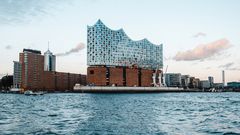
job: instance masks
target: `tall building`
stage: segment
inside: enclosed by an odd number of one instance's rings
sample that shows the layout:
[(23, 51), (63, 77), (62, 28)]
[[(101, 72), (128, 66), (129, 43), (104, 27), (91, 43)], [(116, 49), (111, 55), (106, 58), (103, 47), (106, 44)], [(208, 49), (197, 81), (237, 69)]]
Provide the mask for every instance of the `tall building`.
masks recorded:
[(146, 39), (134, 41), (128, 37), (126, 33), (122, 29), (118, 30), (111, 30), (100, 21), (102, 20), (98, 20), (96, 24), (92, 26), (88, 26), (87, 31), (87, 58), (88, 70), (87, 79), (89, 84), (94, 85), (104, 86), (109, 85), (132, 86), (147, 86), (158, 85), (161, 81), (161, 77), (155, 73), (161, 73), (160, 69), (163, 67), (162, 44), (158, 45), (153, 44)]
[(33, 89), (37, 88), (42, 89), (43, 87), (43, 82), (42, 77), (43, 79), (43, 74), (44, 64), (43, 66), (44, 61), (44, 57), (45, 56), (41, 55), (41, 51), (28, 49), (24, 49), (22, 53), (20, 53), (20, 57), (19, 62), (21, 63), (22, 67), (22, 80), (21, 87), (24, 89)]
[(163, 76), (165, 76), (165, 81), (167, 86), (170, 87), (182, 87), (181, 74), (179, 73), (167, 73)]
[(214, 87), (214, 78), (211, 76), (208, 77), (208, 78), (210, 85), (211, 88)]
[(21, 78), (22, 70), (22, 66), (20, 62), (14, 61), (14, 65), (13, 78), (13, 87), (16, 88), (20, 88), (21, 84)]
[(56, 71), (56, 56), (52, 54), (52, 52), (48, 49), (44, 54), (44, 71)]

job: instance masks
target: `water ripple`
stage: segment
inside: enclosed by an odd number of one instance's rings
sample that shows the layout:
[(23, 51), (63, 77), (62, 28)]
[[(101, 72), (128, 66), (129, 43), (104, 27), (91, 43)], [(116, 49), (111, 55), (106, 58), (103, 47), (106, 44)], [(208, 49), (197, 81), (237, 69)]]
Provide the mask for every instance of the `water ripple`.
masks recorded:
[(85, 134), (89, 135), (116, 134), (124, 135), (129, 134), (146, 134), (163, 135), (167, 134), (172, 135), (179, 134), (183, 135), (196, 134), (203, 134), (236, 135), (240, 133), (240, 93), (162, 93), (158, 94), (47, 94), (43, 96), (29, 96), (9, 94), (0, 94), (0, 134), (35, 134), (39, 135), (46, 134)]

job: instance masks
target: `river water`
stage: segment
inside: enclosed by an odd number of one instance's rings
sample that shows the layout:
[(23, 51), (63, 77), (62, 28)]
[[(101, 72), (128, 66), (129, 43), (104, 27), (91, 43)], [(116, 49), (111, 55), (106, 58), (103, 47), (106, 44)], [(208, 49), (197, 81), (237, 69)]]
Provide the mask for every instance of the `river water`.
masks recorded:
[(144, 134), (154, 134), (158, 135), (165, 134), (173, 135), (178, 134), (182, 135), (213, 134), (236, 134), (240, 133), (240, 93), (170, 93), (148, 94), (77, 94), (66, 93), (62, 94), (46, 94), (42, 96), (29, 96), (14, 94), (0, 94), (0, 134), (78, 134), (82, 135), (89, 134), (120, 134), (125, 135)]

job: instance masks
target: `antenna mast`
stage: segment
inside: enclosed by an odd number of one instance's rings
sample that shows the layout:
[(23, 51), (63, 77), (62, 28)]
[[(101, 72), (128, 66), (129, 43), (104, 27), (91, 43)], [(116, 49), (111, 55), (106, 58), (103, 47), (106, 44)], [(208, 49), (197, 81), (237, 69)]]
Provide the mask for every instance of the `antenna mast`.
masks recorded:
[(48, 51), (49, 49), (49, 40), (48, 42)]

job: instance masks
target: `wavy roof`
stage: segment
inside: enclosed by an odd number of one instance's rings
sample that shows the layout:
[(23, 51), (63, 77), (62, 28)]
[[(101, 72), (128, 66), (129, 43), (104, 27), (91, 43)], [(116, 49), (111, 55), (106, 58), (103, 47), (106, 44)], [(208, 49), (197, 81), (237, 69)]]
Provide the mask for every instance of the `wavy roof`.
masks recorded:
[(126, 34), (122, 28), (117, 30), (113, 30), (108, 27), (99, 19), (93, 26), (87, 26), (89, 27), (93, 27), (101, 25), (108, 29), (109, 30), (113, 32), (120, 32), (124, 35), (130, 40), (134, 42), (147, 42), (153, 45), (157, 45), (155, 44), (154, 44), (151, 42), (146, 38), (145, 38), (141, 40), (133, 40)]

